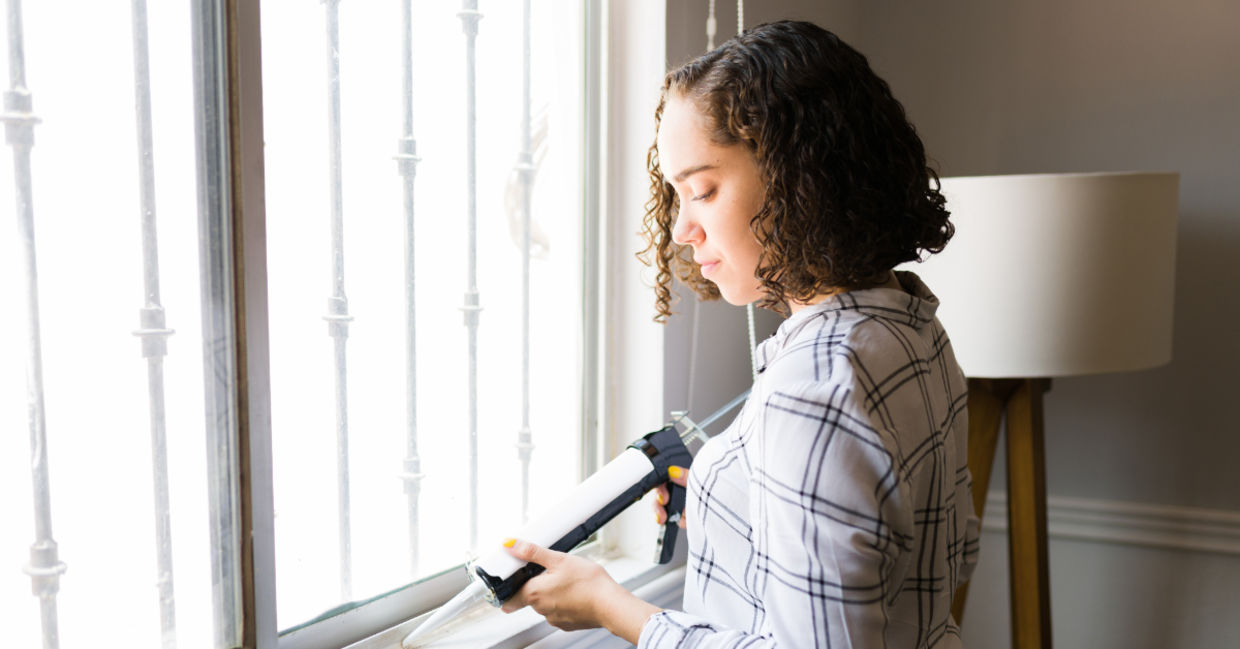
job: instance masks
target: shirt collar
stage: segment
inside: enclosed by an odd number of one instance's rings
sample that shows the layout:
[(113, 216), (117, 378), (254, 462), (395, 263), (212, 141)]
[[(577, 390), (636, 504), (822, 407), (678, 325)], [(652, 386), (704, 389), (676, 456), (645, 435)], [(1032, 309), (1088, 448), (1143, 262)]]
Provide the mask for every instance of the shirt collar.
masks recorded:
[(819, 303), (807, 306), (786, 319), (772, 336), (758, 345), (755, 353), (759, 363), (759, 372), (807, 325), (821, 318), (839, 318), (845, 313), (858, 313), (868, 317), (884, 319), (917, 329), (932, 323), (939, 305), (939, 300), (916, 274), (910, 271), (896, 271), (896, 276), (904, 291), (887, 288), (874, 288), (843, 292), (831, 296)]

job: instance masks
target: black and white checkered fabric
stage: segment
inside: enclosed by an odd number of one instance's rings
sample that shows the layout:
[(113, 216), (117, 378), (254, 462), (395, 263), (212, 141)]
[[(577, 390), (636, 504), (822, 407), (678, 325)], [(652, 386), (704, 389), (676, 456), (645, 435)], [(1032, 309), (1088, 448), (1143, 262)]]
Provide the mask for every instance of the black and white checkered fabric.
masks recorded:
[(966, 384), (945, 332), (935, 317), (938, 301), (914, 273), (897, 273), (905, 292), (883, 288), (844, 293), (793, 314), (758, 350), (761, 373), (745, 406), (730, 427), (703, 447), (692, 465), (687, 513), (689, 553), (684, 612), (666, 611), (653, 616), (642, 631), (639, 648), (959, 648), (959, 631), (949, 612), (953, 593), (976, 565), (979, 523), (973, 514), (967, 460)]

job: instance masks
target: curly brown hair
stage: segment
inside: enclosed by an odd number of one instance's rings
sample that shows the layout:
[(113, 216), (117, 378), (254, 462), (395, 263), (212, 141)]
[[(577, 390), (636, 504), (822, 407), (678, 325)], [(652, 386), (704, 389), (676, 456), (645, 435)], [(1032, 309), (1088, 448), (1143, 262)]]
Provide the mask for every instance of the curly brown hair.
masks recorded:
[[(749, 224), (762, 249), (755, 274), (765, 294), (758, 305), (787, 314), (788, 300), (804, 301), (831, 290), (858, 288), (881, 283), (888, 271), (900, 263), (920, 259), (921, 251), (940, 252), (954, 232), (935, 171), (927, 166), (923, 144), (887, 84), (872, 71), (866, 58), (830, 32), (808, 22), (786, 21), (755, 26), (704, 55), (666, 74), (655, 115), (656, 135), (668, 97), (679, 96), (691, 102), (707, 119), (715, 145), (743, 145), (754, 155), (766, 188), (763, 205)], [(657, 147), (652, 144), (646, 159), (652, 188), (641, 230), (648, 246), (637, 255), (644, 263), (656, 265), (656, 321), (665, 321), (671, 314), (673, 277), (678, 278), (704, 299), (718, 299), (718, 288), (702, 276), (689, 247), (673, 243), (671, 232), (679, 207), (677, 195), (660, 171)]]

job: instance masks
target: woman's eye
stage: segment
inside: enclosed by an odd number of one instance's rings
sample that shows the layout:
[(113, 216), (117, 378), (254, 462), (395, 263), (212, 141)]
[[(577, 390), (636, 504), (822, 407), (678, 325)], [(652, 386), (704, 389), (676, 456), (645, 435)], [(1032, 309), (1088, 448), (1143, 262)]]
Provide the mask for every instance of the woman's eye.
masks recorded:
[(713, 188), (703, 193), (695, 196), (690, 199), (693, 201), (697, 201), (704, 200), (710, 197), (716, 192)]

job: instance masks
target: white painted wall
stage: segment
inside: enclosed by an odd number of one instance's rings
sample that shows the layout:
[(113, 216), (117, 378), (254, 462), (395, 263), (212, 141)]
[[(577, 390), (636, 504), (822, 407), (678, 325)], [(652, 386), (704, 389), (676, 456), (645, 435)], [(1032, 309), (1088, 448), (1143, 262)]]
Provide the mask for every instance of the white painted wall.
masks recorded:
[[(1059, 0), (910, 2), (850, 0), (769, 0), (746, 3), (746, 25), (782, 18), (805, 18), (829, 28), (865, 54), (908, 110), (942, 175), (1119, 170), (1167, 170), (1181, 173), (1174, 361), (1166, 367), (1140, 373), (1056, 380), (1046, 399), (1048, 490), (1052, 497), (1084, 498), (1098, 504), (1080, 524), (1103, 530), (1089, 541), (1052, 525), (1051, 562), (1055, 643), (1061, 647), (1240, 647), (1240, 550), (1205, 551), (1186, 543), (1149, 547), (1122, 526), (1109, 525), (1113, 512), (1154, 504), (1180, 513), (1188, 525), (1214, 525), (1210, 533), (1229, 539), (1240, 533), (1240, 474), (1233, 466), (1240, 453), (1240, 421), (1230, 407), (1240, 386), (1240, 265), (1231, 262), (1240, 246), (1240, 3), (1211, 0)], [(1005, 532), (991, 527), (983, 534), (983, 556), (963, 629), (968, 647), (1008, 647)], [(680, 63), (704, 49), (707, 0), (667, 2), (668, 61)], [(683, 399), (685, 362), (676, 352), (685, 331), (674, 321), (666, 333), (666, 400)], [(732, 345), (744, 316), (724, 311), (703, 321), (698, 344)], [(735, 3), (718, 2), (720, 42), (735, 31)], [(732, 386), (702, 386), (701, 402), (725, 401)], [(699, 364), (698, 376), (732, 376), (722, 369), (703, 372)], [(1000, 469), (991, 484), (1002, 491), (1005, 477)], [(728, 360), (742, 374), (748, 358)], [(1135, 525), (1155, 524), (1141, 513)]]

